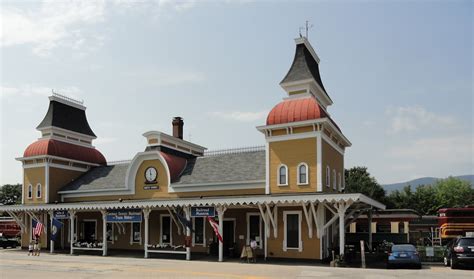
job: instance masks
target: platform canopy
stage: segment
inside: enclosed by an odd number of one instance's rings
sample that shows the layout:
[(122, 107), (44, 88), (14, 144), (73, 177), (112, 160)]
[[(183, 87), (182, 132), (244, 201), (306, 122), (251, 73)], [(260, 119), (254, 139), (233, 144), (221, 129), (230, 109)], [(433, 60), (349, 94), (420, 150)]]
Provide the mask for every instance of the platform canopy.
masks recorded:
[(369, 207), (381, 209), (385, 209), (385, 205), (360, 193), (341, 193), (336, 194), (326, 194), (268, 195), (230, 196), (207, 197), (197, 198), (187, 198), (152, 200), (123, 200), (88, 202), (78, 202), (50, 204), (12, 205), (0, 206), (0, 212), (48, 211), (61, 210), (87, 211), (92, 210), (122, 209), (133, 208), (146, 208), (151, 209), (163, 207), (211, 206), (224, 206), (228, 208), (263, 204), (283, 206), (288, 205), (301, 205), (301, 203), (331, 203), (348, 202), (353, 205), (359, 205), (359, 207)]

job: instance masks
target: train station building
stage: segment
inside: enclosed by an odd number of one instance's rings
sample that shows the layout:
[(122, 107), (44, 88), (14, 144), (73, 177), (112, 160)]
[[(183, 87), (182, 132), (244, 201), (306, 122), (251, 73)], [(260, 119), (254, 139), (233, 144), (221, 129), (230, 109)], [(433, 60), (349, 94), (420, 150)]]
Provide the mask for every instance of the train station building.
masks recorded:
[(184, 121), (180, 116), (172, 118), (172, 135), (157, 131), (143, 131), (143, 152), (130, 155), (130, 161), (110, 163), (93, 144), (97, 137), (89, 125), (84, 103), (56, 94), (50, 95), (47, 113), (36, 129), (41, 133), (41, 137), (27, 147), (22, 156), (16, 159), (23, 164), (23, 187), (22, 204), (15, 206), (0, 206), (0, 212), (6, 212), (18, 222), (22, 231), (22, 246), (27, 247), (37, 223), (44, 223), (45, 231), (41, 236), (41, 244), (51, 250), (66, 249), (72, 254), (81, 251), (95, 251), (105, 256), (112, 250), (141, 250), (145, 258), (155, 254), (182, 254), (184, 259), (191, 260), (194, 253), (211, 254), (220, 262), (233, 255), (240, 255), (242, 249), (252, 241), (257, 242), (257, 253), (264, 258), (320, 259), (330, 256), (331, 249), (344, 255), (345, 234), (362, 209), (372, 208), (385, 209), (384, 205), (362, 194), (356, 193), (344, 193), (344, 153), (351, 144), (327, 110), (333, 103), (321, 80), (318, 55), (305, 37), (295, 39), (296, 47), (293, 62), (280, 84), (287, 96), (268, 113), (266, 122), (255, 128), (262, 136), (262, 146), (208, 152), (206, 147), (183, 139)]

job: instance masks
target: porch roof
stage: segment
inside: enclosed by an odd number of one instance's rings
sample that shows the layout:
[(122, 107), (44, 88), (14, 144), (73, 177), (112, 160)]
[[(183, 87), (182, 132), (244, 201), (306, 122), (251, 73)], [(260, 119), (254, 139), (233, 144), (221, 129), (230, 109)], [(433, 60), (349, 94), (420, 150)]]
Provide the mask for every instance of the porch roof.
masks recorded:
[(311, 193), (308, 194), (260, 195), (238, 196), (228, 196), (206, 197), (152, 200), (136, 200), (84, 202), (48, 204), (14, 205), (0, 206), (0, 212), (48, 211), (61, 210), (72, 210), (81, 211), (96, 210), (119, 209), (146, 208), (174, 207), (179, 206), (245, 206), (262, 204), (287, 205), (294, 205), (304, 203), (314, 203), (325, 202), (329, 203), (346, 202), (350, 202), (354, 204), (363, 204), (381, 209), (385, 209), (385, 205), (360, 193), (341, 193), (335, 194)]

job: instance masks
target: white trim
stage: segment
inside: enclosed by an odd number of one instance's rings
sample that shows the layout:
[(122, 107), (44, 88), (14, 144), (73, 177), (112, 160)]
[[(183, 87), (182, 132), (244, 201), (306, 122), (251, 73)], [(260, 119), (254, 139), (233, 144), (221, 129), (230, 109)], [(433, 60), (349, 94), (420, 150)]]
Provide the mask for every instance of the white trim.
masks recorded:
[[(37, 155), (39, 156), (23, 157), (18, 157), (14, 159), (18, 161), (23, 161), (39, 159), (55, 159), (59, 160), (64, 161), (75, 163), (82, 164), (90, 166), (101, 166), (98, 164), (88, 162), (71, 159), (67, 158), (49, 155)], [(26, 166), (32, 165), (34, 164), (28, 164), (23, 166), (26, 168)]]
[(332, 147), (339, 153), (342, 155), (345, 153), (343, 149), (332, 141), (323, 131), (321, 134), (323, 139)]
[[(202, 156), (207, 148), (187, 141), (170, 135), (164, 133), (159, 131), (149, 131), (142, 134), (147, 140), (147, 146), (165, 146), (178, 151), (189, 154), (195, 155), (199, 154)], [(149, 140), (156, 139), (158, 143), (149, 144)], [(178, 146), (183, 147), (178, 149)], [(186, 149), (188, 150), (183, 150), (182, 148)], [(168, 143), (173, 145), (166, 144)]]
[(49, 179), (49, 163), (46, 163), (45, 170), (45, 195), (44, 193), (45, 199), (45, 203), (49, 203)]
[[(288, 176), (288, 169), (287, 165), (283, 164), (280, 164), (277, 169), (277, 185), (280, 186), (288, 186), (289, 179)], [(280, 171), (283, 166), (285, 169), (285, 180), (286, 180), (284, 184), (281, 184), (280, 177)]]
[(36, 129), (42, 133), (51, 133), (54, 131), (56, 131), (60, 133), (58, 134), (63, 134), (67, 136), (69, 136), (76, 137), (80, 139), (89, 140), (92, 142), (92, 140), (96, 139), (97, 137), (85, 134), (80, 133), (73, 131), (65, 129), (55, 126), (49, 126), (45, 127), (38, 128)]
[[(292, 250), (297, 250), (300, 252), (302, 251), (303, 247), (302, 239), (301, 234), (302, 226), (301, 228), (302, 219), (302, 215), (301, 210), (291, 210), (289, 211), (283, 211), (284, 233), (283, 247), (283, 251)], [(299, 237), (298, 242), (299, 246), (297, 248), (291, 247), (287, 247), (287, 215), (294, 215), (294, 214), (298, 215), (298, 222), (299, 226), (298, 230)]]
[(323, 188), (322, 177), (322, 139), (321, 134), (320, 132), (317, 136), (316, 150), (317, 154), (317, 188), (317, 192), (322, 192)]
[(37, 183), (35, 189), (35, 198), (37, 199), (41, 199), (42, 197), (42, 191), (43, 191), (41, 183)]
[[(63, 104), (77, 108), (81, 110), (86, 110), (86, 107), (82, 105), (79, 102), (81, 101), (76, 101), (79, 103), (73, 102), (64, 98), (62, 98), (54, 94), (58, 94), (56, 93), (54, 91), (53, 95), (49, 96), (49, 100), (52, 101), (56, 101)], [(69, 98), (68, 96), (67, 98)], [(74, 100), (73, 98), (72, 100)]]
[(265, 176), (265, 194), (269, 194), (271, 193), (270, 186), (270, 150), (269, 142), (266, 142), (265, 145), (265, 167), (266, 171)]
[(264, 239), (262, 231), (262, 217), (260, 213), (258, 212), (247, 212), (246, 215), (247, 228), (246, 232), (246, 245), (250, 245), (250, 216), (258, 216), (259, 218), (259, 236), (260, 240), (259, 241), (258, 246), (261, 250), (263, 247), (263, 243)]
[(206, 238), (207, 240), (206, 233), (206, 217), (194, 217), (192, 219), (192, 223), (194, 230), (195, 228), (195, 222), (196, 218), (198, 218), (202, 220), (203, 222), (203, 243), (196, 243), (195, 240), (195, 232), (192, 232), (192, 245), (193, 247), (197, 245), (198, 246), (206, 247)]
[[(130, 245), (137, 244), (142, 244), (142, 227), (141, 229), (142, 223), (140, 222), (131, 222), (130, 225)], [(134, 241), (133, 232), (133, 224), (135, 224), (135, 223), (139, 224), (139, 229), (140, 227), (139, 233), (140, 231), (140, 237), (139, 241)]]
[[(98, 240), (97, 231), (97, 220), (95, 219), (82, 219), (81, 222), (81, 233), (83, 240), (85, 236), (84, 225), (85, 222), (94, 222), (95, 224), (95, 230), (94, 237), (94, 241), (96, 241)], [(76, 227), (79, 218), (76, 217)], [(77, 239), (76, 240), (77, 242)]]
[(336, 171), (334, 168), (332, 171), (333, 188), (333, 190), (337, 190), (337, 180)]
[(32, 198), (33, 200), (33, 187), (31, 183), (28, 185), (27, 199), (31, 200)]
[(326, 169), (325, 182), (327, 188), (330, 188), (331, 187), (330, 183), (331, 177), (331, 170), (329, 165), (326, 165)]
[(149, 151), (145, 152), (141, 152), (136, 154), (129, 166), (126, 173), (125, 183), (125, 187), (130, 191), (130, 194), (134, 195), (136, 186), (135, 183), (138, 170), (144, 161), (151, 160), (158, 160), (162, 164), (165, 169), (167, 177), (167, 181), (166, 185), (160, 185), (160, 187), (168, 187), (168, 192), (170, 192), (170, 172), (166, 161), (161, 154), (157, 151)]
[[(310, 173), (308, 164), (304, 162), (303, 162), (299, 164), (298, 163), (297, 170), (297, 185), (309, 185), (310, 181), (309, 180), (309, 173)], [(301, 166), (305, 166), (306, 172), (306, 182), (302, 183), (300, 180), (300, 168)]]
[[(160, 245), (167, 244), (172, 245), (173, 241), (172, 241), (173, 239), (172, 234), (173, 236), (173, 232), (172, 228), (173, 222), (172, 218), (170, 214), (160, 214), (160, 237), (159, 241)], [(163, 242), (163, 217), (169, 217), (170, 222), (169, 226), (170, 230), (170, 237), (169, 242)]]

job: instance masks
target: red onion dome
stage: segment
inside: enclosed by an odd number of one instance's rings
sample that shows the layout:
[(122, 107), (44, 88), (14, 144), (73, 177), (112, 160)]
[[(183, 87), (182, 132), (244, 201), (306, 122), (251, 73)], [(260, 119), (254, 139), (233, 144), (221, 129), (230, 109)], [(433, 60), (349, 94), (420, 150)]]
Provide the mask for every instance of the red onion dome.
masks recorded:
[(267, 125), (283, 124), (288, 123), (301, 121), (318, 119), (327, 117), (326, 113), (317, 102), (315, 98), (311, 97), (306, 98), (288, 99), (283, 101), (278, 104), (272, 109), (267, 117)]

